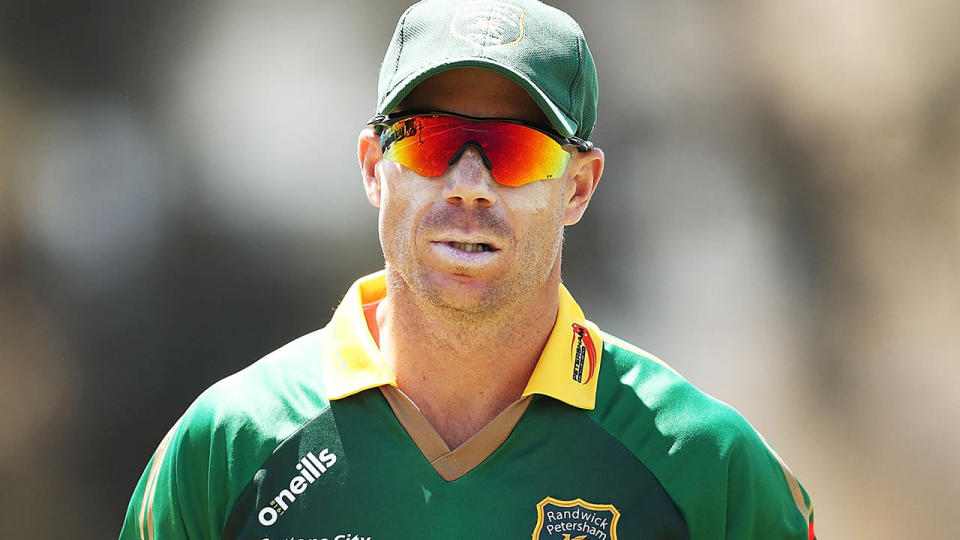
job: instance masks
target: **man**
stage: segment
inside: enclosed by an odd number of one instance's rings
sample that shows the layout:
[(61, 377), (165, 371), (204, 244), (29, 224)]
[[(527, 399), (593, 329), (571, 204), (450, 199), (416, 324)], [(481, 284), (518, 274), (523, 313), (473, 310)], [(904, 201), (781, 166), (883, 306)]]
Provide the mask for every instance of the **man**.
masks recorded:
[(564, 13), (532, 0), (429, 0), (410, 7), (400, 20), (380, 72), (378, 113), (360, 136), (358, 150), (364, 189), (376, 208), (386, 270), (361, 279), (350, 289), (327, 326), (284, 347), (205, 392), (167, 434), (148, 465), (131, 502), (120, 538), (315, 538), (319, 539), (508, 538), (587, 540), (663, 538), (813, 538), (810, 500), (787, 468), (739, 414), (695, 389), (656, 358), (599, 330), (584, 315), (559, 279), (563, 228), (579, 221), (600, 179), (605, 156), (588, 141), (596, 119), (596, 72), (579, 26)]

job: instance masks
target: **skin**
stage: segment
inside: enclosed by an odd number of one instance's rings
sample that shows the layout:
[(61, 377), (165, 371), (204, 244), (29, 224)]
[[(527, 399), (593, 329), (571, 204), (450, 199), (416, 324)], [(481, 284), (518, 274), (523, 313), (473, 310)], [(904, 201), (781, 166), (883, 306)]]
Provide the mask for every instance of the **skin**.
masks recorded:
[[(469, 149), (439, 178), (424, 178), (382, 156), (378, 136), (366, 128), (359, 136), (358, 151), (365, 191), (371, 204), (379, 208), (379, 231), (387, 275), (387, 295), (377, 308), (375, 335), (386, 362), (396, 376), (399, 388), (414, 401), (451, 449), (460, 445), (521, 396), (556, 320), (564, 226), (578, 222), (584, 212), (603, 172), (603, 154), (598, 148), (584, 153), (574, 151), (564, 176), (511, 188), (495, 182), (475, 149)], [(424, 81), (399, 105), (398, 110), (428, 109), (454, 112), (470, 116), (512, 118), (549, 126), (541, 111), (524, 90), (502, 75), (475, 67), (444, 72)], [(451, 246), (449, 242), (486, 243), (495, 249), (482, 253), (469, 253)]]

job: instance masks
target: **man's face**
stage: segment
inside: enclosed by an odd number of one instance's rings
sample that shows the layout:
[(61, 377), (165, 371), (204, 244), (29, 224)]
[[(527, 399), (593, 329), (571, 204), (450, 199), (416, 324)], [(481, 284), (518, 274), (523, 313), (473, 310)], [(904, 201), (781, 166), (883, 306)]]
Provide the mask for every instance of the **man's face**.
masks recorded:
[[(390, 279), (399, 280), (413, 293), (419, 303), (479, 315), (527, 299), (542, 290), (549, 277), (559, 275), (565, 195), (570, 192), (572, 183), (566, 176), (510, 188), (495, 182), (476, 148), (469, 148), (441, 177), (425, 178), (386, 158), (378, 165), (379, 195), (379, 234)], [(398, 110), (437, 110), (478, 117), (510, 118), (548, 126), (545, 117), (526, 92), (504, 76), (481, 69), (462, 69), (441, 73), (418, 86), (404, 101)]]

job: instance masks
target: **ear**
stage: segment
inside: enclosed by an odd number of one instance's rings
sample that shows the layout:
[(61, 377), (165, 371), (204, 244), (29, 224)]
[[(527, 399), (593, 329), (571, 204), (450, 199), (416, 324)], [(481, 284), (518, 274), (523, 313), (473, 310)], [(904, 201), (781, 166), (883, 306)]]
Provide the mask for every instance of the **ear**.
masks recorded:
[(563, 221), (564, 225), (573, 225), (580, 220), (597, 186), (603, 171), (604, 161), (603, 152), (596, 147), (587, 152), (574, 152), (568, 165), (568, 175), (566, 179), (566, 189), (564, 200)]
[(358, 144), (358, 155), (364, 189), (371, 204), (376, 207), (380, 207), (381, 195), (381, 186), (378, 174), (383, 156), (379, 138), (371, 128), (365, 128), (359, 133)]

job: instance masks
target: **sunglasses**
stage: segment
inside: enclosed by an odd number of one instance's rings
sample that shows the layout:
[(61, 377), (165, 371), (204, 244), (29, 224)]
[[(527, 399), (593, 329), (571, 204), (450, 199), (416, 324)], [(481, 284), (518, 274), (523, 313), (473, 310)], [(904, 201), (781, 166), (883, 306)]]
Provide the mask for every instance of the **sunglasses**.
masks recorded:
[(499, 184), (514, 187), (541, 180), (559, 177), (563, 174), (571, 155), (564, 146), (571, 146), (582, 152), (592, 149), (593, 143), (577, 137), (565, 137), (540, 127), (512, 119), (478, 118), (443, 112), (408, 112), (373, 116), (369, 123), (379, 135), (384, 157), (401, 165), (424, 177), (440, 177), (470, 146), (478, 149), (485, 165)]

